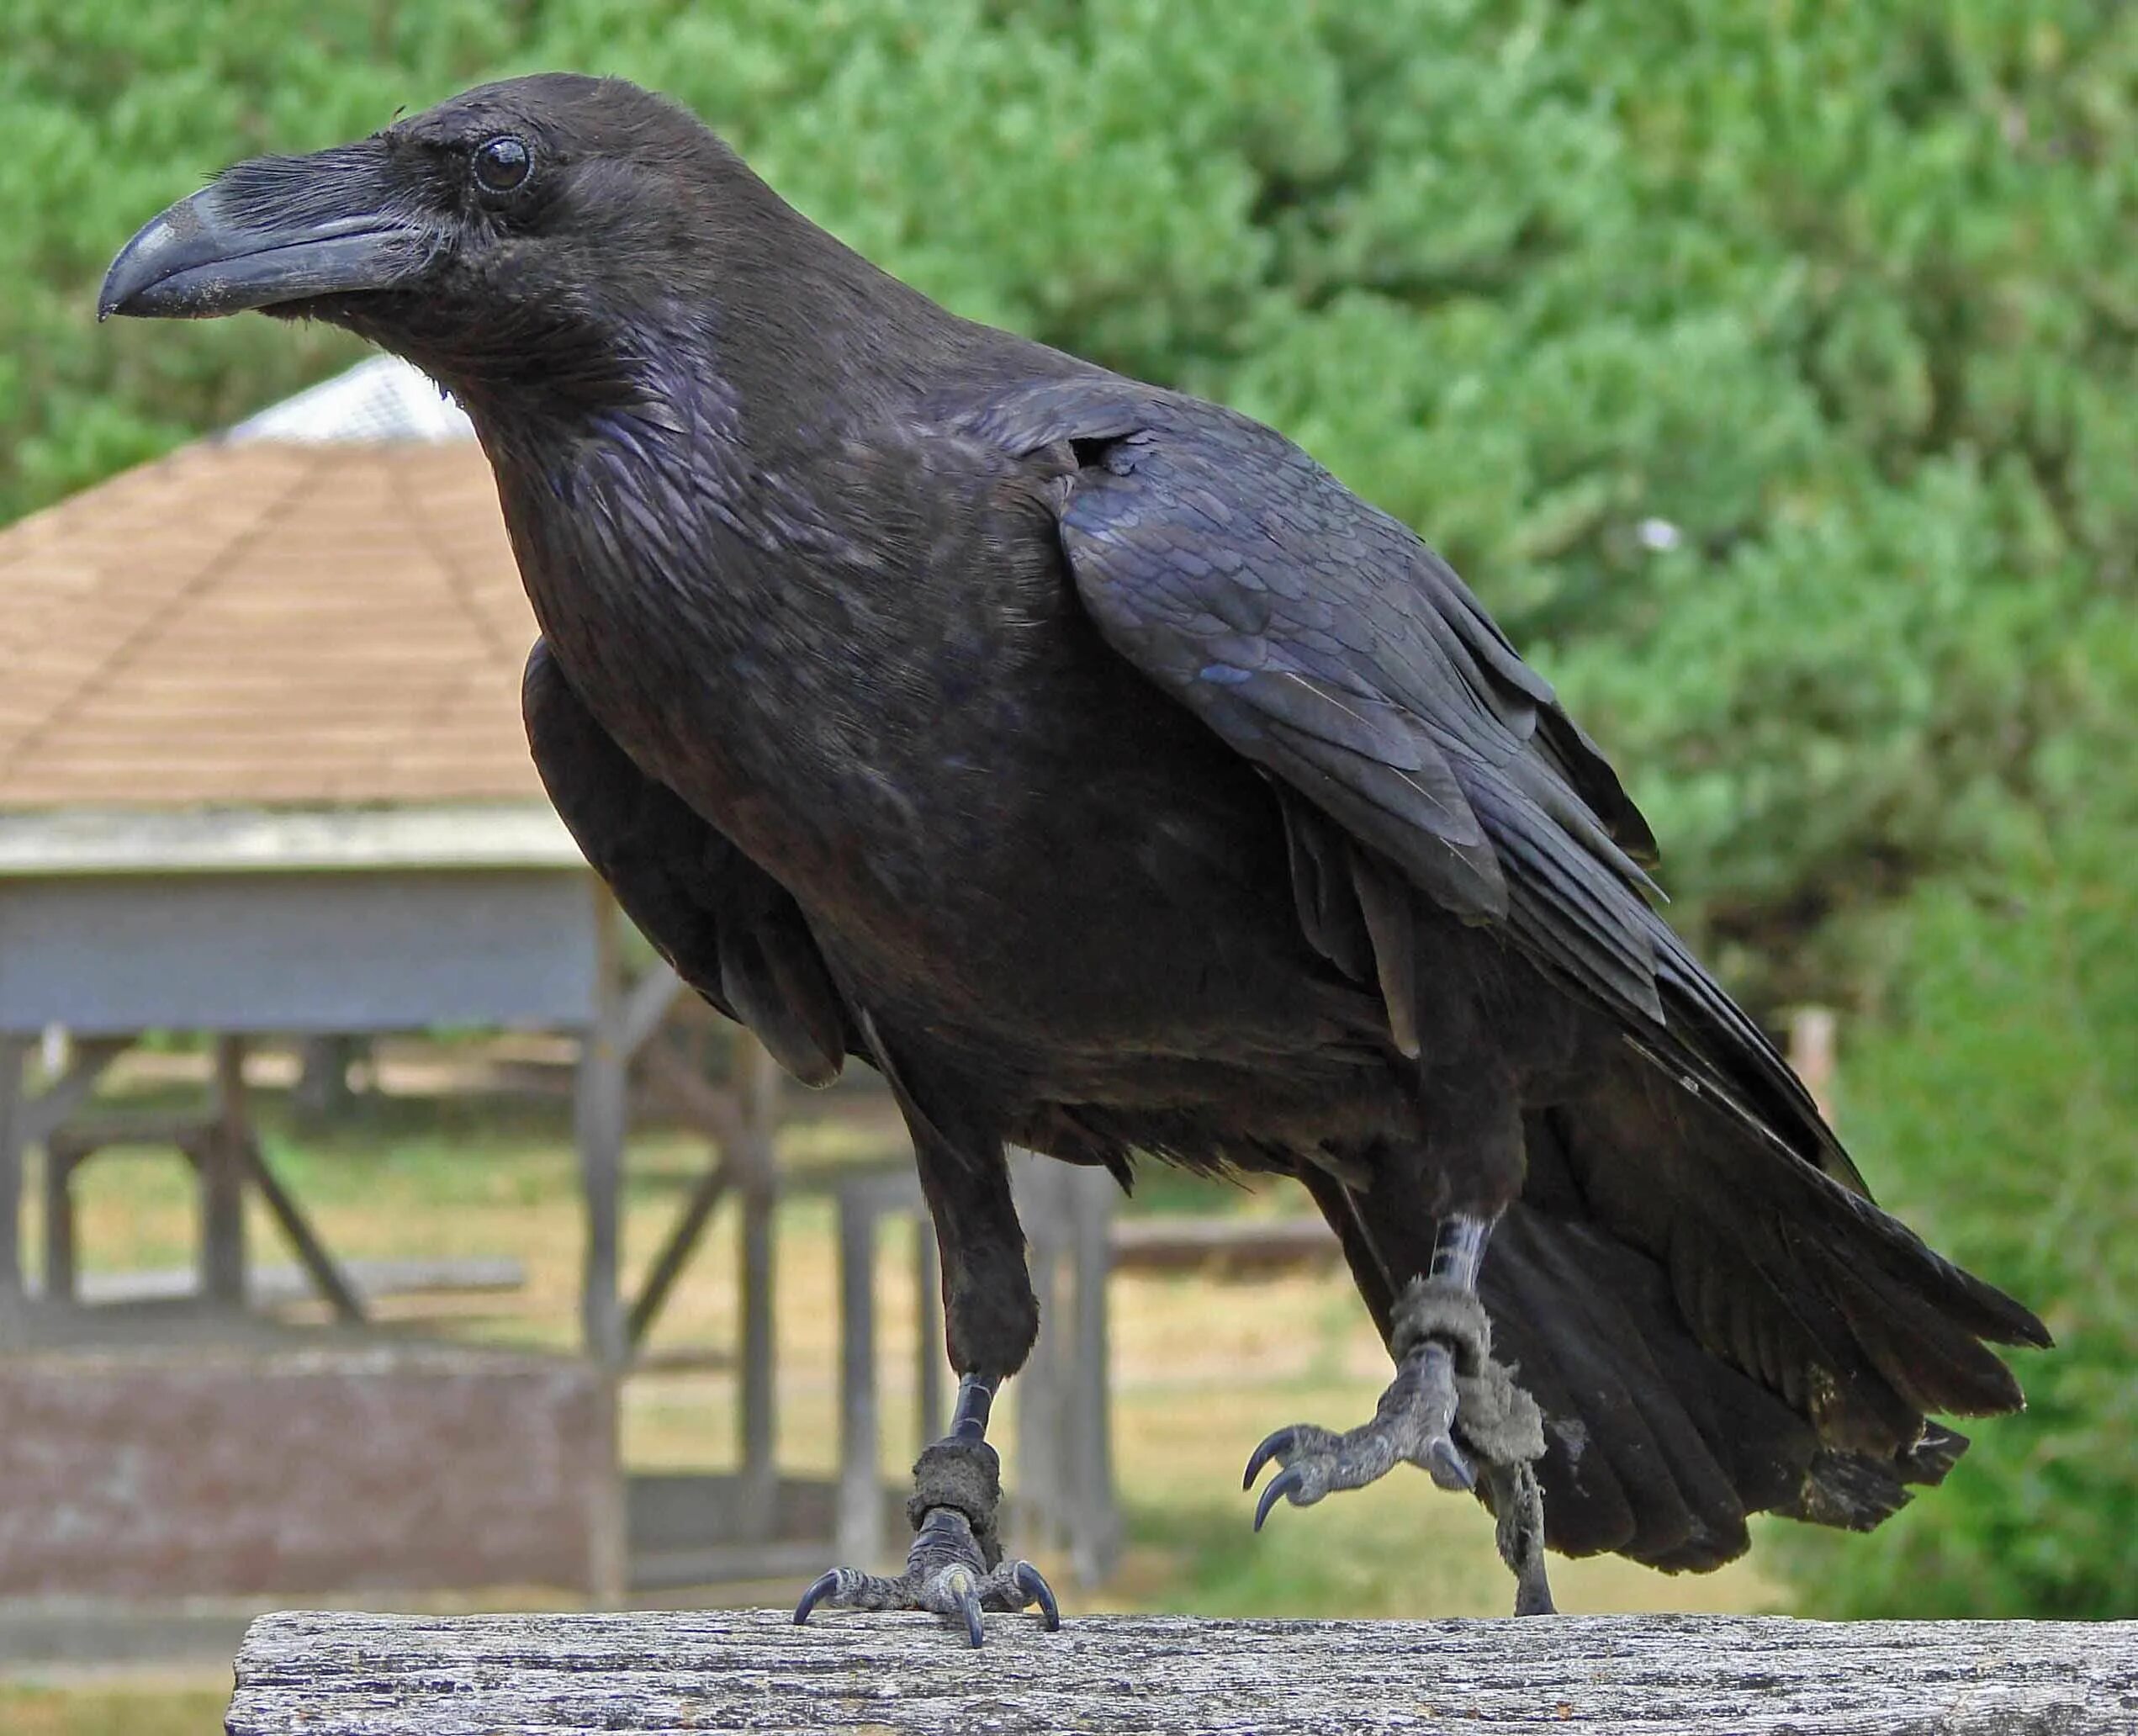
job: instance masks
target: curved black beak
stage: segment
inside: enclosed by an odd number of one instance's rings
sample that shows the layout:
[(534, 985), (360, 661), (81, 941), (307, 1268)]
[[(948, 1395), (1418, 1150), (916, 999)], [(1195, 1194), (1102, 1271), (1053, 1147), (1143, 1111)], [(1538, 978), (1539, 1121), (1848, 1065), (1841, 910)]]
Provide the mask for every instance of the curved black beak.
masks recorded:
[(116, 315), (146, 317), (213, 317), (325, 296), (389, 288), (421, 268), (437, 245), (431, 225), (394, 211), (382, 153), (374, 147), (344, 147), (304, 158), (271, 158), (240, 165), (204, 191), (178, 202), (142, 228), (114, 260), (98, 301), (99, 320)]

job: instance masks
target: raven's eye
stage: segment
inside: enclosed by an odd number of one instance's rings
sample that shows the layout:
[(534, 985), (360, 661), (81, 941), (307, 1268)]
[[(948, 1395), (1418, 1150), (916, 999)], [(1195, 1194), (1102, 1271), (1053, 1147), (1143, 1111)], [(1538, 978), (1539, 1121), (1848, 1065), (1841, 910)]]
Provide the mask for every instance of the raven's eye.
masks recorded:
[(532, 160), (526, 145), (516, 136), (503, 135), (489, 139), (478, 147), (474, 156), (474, 172), (479, 185), (486, 191), (504, 194), (517, 188), (527, 179)]

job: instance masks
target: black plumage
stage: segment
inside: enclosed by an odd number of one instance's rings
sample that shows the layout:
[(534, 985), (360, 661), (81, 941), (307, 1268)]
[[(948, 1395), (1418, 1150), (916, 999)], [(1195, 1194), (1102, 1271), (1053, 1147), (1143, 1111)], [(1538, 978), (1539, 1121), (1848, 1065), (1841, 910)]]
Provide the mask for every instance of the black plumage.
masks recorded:
[(251, 306), (335, 320), (410, 357), (452, 390), (479, 428), (541, 628), (524, 694), (532, 750), (559, 812), (627, 910), (686, 980), (812, 1084), (859, 1056), (893, 1082), (942, 1236), (952, 1359), (992, 1382), (1024, 1362), (1036, 1318), (1003, 1169), (1007, 1142), (1130, 1175), (1144, 1157), (1297, 1176), (1332, 1223), (1383, 1332), (1451, 1215), (1500, 1220), (1481, 1280), (1498, 1343), (1545, 1412), (1545, 1523), (1554, 1546), (1700, 1569), (1740, 1553), (1750, 1511), (1867, 1527), (1950, 1466), (1965, 1442), (1926, 1417), (2014, 1409), (2019, 1388), (1985, 1343), (2046, 1343), (2040, 1322), (1882, 1214), (1785, 1062), (1654, 911), (1649, 831), (1607, 763), (1442, 560), (1273, 432), (1236, 414), (952, 316), (809, 225), (686, 113), (624, 84), (553, 75), (485, 88), (320, 157), (242, 165), (133, 244), (107, 283), (106, 311), (213, 314)]

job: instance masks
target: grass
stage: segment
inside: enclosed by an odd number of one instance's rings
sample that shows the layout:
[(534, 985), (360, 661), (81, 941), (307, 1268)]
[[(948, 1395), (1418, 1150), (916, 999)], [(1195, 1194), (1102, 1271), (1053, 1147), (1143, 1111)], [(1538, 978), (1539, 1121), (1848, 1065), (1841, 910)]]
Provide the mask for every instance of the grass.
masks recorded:
[(190, 1677), (143, 1680), (121, 1686), (0, 1684), (0, 1728), (9, 1736), (209, 1736), (222, 1728), (222, 1715), (230, 1698), (225, 1670), (224, 1679), (213, 1684)]
[[(1196, 1277), (1121, 1275), (1112, 1284), (1116, 1463), (1127, 1530), (1119, 1570), (1103, 1587), (1062, 1586), (1067, 1610), (1128, 1609), (1298, 1617), (1503, 1614), (1511, 1596), (1482, 1511), (1407, 1474), (1303, 1511), (1281, 1508), (1257, 1538), (1238, 1477), (1249, 1447), (1286, 1421), (1352, 1421), (1369, 1414), (1388, 1370), (1384, 1354), (1342, 1275), (1316, 1273), (1241, 1284)], [(407, 1329), (484, 1342), (568, 1348), (575, 1340), (579, 1223), (566, 1103), (458, 1088), (413, 1051), (386, 1071), (395, 1091), (367, 1101), (349, 1124), (327, 1133), (299, 1133), (275, 1091), (260, 1092), (259, 1114), (269, 1159), (343, 1257), (510, 1256), (523, 1262), (528, 1283), (511, 1295), (391, 1298), (378, 1311)], [(655, 1332), (654, 1349), (717, 1353), (633, 1377), (624, 1394), (624, 1457), (636, 1468), (717, 1469), (733, 1462), (734, 1385), (720, 1358), (739, 1324), (731, 1216), (725, 1208)], [(783, 1204), (778, 1246), (780, 1458), (791, 1471), (829, 1473), (835, 1459), (835, 1268), (830, 1203), (805, 1192)], [(77, 1178), (82, 1264), (91, 1271), (183, 1263), (192, 1255), (193, 1208), (188, 1176), (175, 1153), (123, 1150), (99, 1156)], [(0, 1729), (11, 1736), (151, 1736), (215, 1728), (228, 1677), (81, 1687), (0, 1686)], [(1553, 1564), (1554, 1587), (1569, 1611), (1773, 1607), (1773, 1587), (1743, 1564), (1705, 1578), (1668, 1580), (1613, 1559)], [(781, 1155), (790, 1173), (881, 1157), (903, 1149), (886, 1098), (845, 1091), (795, 1098)], [(656, 1127), (633, 1140), (625, 1198), (627, 1273), (634, 1282), (705, 1157), (694, 1137)], [(904, 1231), (886, 1237), (880, 1268), (886, 1477), (901, 1475), (913, 1448), (900, 1419), (911, 1415), (917, 1318)], [(1295, 1211), (1302, 1199), (1160, 1173), (1140, 1187), (1131, 1210)], [(117, 1081), (130, 1104), (183, 1100), (194, 1062), (161, 1056), (132, 1065)], [(286, 1259), (271, 1222), (257, 1215), (247, 1223), (256, 1259)], [(1017, 1419), (1013, 1382), (998, 1431), (1013, 1487)], [(723, 1587), (722, 1597), (757, 1602), (791, 1589)]]

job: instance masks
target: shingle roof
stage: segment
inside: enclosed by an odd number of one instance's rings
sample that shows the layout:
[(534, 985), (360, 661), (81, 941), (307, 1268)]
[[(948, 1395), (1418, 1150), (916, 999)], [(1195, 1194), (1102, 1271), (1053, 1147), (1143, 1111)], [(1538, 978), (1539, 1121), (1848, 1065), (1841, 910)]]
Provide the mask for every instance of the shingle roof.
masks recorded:
[(536, 629), (510, 553), (488, 465), (453, 411), (412, 370), (375, 363), (211, 440), (118, 477), (0, 532), (0, 810), (427, 803), (541, 800), (518, 717), (519, 671)]

